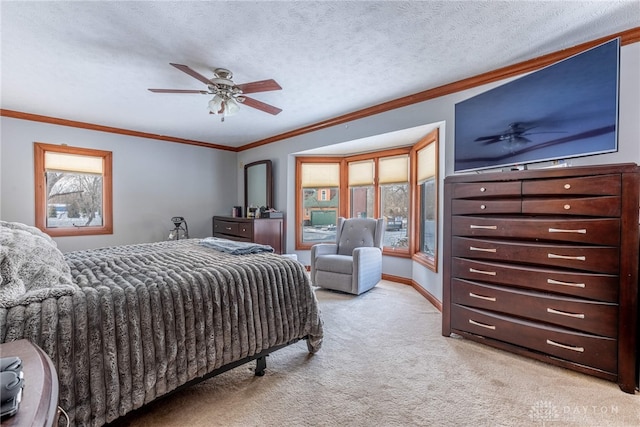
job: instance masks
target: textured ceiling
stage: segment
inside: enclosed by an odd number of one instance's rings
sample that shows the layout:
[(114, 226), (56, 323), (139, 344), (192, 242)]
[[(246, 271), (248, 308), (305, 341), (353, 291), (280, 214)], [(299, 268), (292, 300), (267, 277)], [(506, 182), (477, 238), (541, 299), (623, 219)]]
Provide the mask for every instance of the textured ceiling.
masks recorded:
[[(350, 1), (210, 1), (178, 2), (156, 1), (103, 1), (1, 2), (1, 107), (5, 109), (168, 136), (237, 147), (344, 114), (526, 60), (640, 25), (640, 1)], [(208, 96), (196, 94), (153, 94), (147, 88), (206, 89), (202, 83), (168, 64), (172, 62), (187, 65), (209, 78), (214, 67), (225, 67), (233, 71), (236, 84), (274, 78), (284, 90), (251, 94), (253, 98), (282, 108), (283, 112), (275, 116), (244, 106), (239, 114), (224, 121), (207, 113)]]

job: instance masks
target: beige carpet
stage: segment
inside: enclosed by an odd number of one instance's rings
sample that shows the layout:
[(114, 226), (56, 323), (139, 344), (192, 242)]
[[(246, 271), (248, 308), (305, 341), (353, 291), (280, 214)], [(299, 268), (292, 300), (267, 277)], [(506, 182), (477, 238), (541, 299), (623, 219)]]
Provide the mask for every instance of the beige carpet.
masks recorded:
[(441, 314), (411, 287), (384, 281), (371, 291), (358, 297), (321, 290), (316, 291), (325, 323), (325, 339), (322, 350), (310, 357), (303, 341), (267, 357), (267, 374), (261, 378), (253, 375), (254, 363), (240, 367), (156, 402), (119, 422), (118, 426), (480, 426), (640, 426), (640, 394), (631, 395), (624, 393), (613, 383), (538, 362), (458, 338), (441, 337)]

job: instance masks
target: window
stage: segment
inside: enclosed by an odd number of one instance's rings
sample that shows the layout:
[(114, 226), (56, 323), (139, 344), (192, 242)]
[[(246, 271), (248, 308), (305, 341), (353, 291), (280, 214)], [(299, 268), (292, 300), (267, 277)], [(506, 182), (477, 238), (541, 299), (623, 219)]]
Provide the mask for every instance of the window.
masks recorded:
[(415, 246), (413, 258), (434, 271), (436, 271), (437, 263), (437, 242), (438, 180), (437, 168), (438, 158), (437, 148), (438, 136), (438, 130), (436, 129), (415, 145), (411, 151), (412, 164), (414, 164), (416, 189), (414, 199), (416, 210), (415, 216), (417, 220), (414, 234)]
[(375, 218), (375, 211), (374, 207), (375, 199), (375, 189), (374, 185), (375, 171), (375, 164), (373, 159), (366, 159), (368, 160), (348, 162), (348, 175), (350, 210), (350, 217), (371, 218)]
[(383, 241), (383, 250), (386, 255), (409, 257), (435, 271), (437, 263), (438, 160), (438, 128), (415, 144), (410, 146), (344, 157), (296, 157), (296, 249), (309, 249), (314, 243), (335, 241), (335, 228), (337, 217), (386, 218), (386, 228)]
[(408, 252), (409, 242), (408, 230), (409, 220), (409, 158), (407, 154), (388, 157), (383, 157), (379, 159), (378, 179), (380, 196), (380, 217), (386, 218), (386, 229), (383, 240), (383, 247), (390, 250)]
[(36, 226), (53, 237), (64, 236), (111, 234), (113, 229), (112, 224), (112, 152), (50, 144), (34, 143), (35, 184), (35, 208)]
[(340, 180), (340, 161), (330, 160), (306, 160), (298, 157), (296, 165), (296, 176), (299, 177), (298, 195), (296, 199), (297, 207), (296, 211), (299, 225), (296, 229), (296, 237), (297, 246), (303, 248), (310, 248), (314, 243), (327, 242), (335, 242), (336, 236), (336, 225), (339, 214)]

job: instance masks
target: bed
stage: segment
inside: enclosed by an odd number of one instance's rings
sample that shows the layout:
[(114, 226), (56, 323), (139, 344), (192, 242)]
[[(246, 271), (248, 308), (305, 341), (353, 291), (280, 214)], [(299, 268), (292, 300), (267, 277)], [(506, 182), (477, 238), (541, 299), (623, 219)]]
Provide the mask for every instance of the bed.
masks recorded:
[(21, 224), (0, 221), (0, 343), (25, 338), (39, 345), (52, 359), (56, 367), (60, 386), (59, 405), (67, 413), (72, 426), (101, 426), (179, 388), (255, 359), (257, 363), (256, 374), (264, 373), (266, 355), (272, 351), (304, 339), (310, 354), (320, 350), (323, 335), (322, 322), (316, 299), (304, 267), (297, 261), (268, 252), (237, 255), (206, 247), (197, 239), (130, 245), (61, 253), (52, 239), (38, 229)]

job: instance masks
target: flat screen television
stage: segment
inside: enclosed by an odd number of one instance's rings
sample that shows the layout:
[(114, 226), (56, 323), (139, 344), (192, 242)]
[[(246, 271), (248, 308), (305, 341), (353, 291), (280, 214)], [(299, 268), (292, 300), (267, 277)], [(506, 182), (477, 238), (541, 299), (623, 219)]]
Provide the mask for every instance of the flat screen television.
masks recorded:
[(617, 151), (619, 68), (620, 42), (617, 38), (455, 104), (455, 125), (454, 172), (461, 172), (510, 167), (538, 162), (561, 160), (577, 157)]

